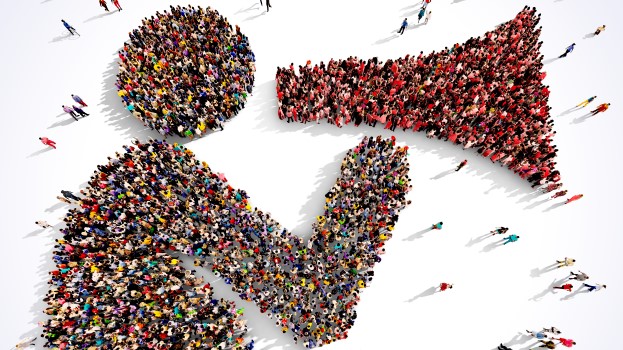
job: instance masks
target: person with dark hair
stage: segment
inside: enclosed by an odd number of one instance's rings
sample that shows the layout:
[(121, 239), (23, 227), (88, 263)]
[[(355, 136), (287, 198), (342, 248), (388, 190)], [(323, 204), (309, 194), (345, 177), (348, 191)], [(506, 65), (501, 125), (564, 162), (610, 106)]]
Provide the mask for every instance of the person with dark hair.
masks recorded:
[(453, 284), (445, 283), (447, 282), (442, 282), (439, 286), (438, 288), (440, 292), (447, 291), (445, 290), (451, 289), (453, 288)]
[(64, 26), (70, 33), (72, 35), (76, 34), (76, 35), (80, 36), (80, 34), (76, 31), (74, 27), (73, 27), (68, 23), (62, 19), (63, 20), (61, 20)]
[(566, 57), (569, 53), (573, 52), (574, 49), (576, 44), (574, 43), (571, 44), (571, 45), (566, 48), (564, 53), (559, 56), (559, 58), (561, 58)]
[(68, 107), (64, 105), (62, 105), (63, 111), (68, 114), (77, 121), (78, 120), (78, 116), (74, 110), (70, 107)]
[(266, 4), (267, 12), (269, 12), (269, 9), (273, 7), (272, 6), (270, 3), (270, 0), (266, 0)]
[(611, 103), (602, 103), (595, 109), (591, 111), (592, 115), (593, 116), (599, 113), (605, 112), (609, 108), (610, 104)]
[(578, 104), (576, 107), (585, 107), (589, 104), (595, 99), (598, 97), (596, 96), (592, 96)]
[(439, 221), (441, 222), (435, 223), (437, 224), (432, 224), (431, 229), (441, 230), (443, 225), (443, 222)]
[(56, 149), (56, 143), (48, 138), (46, 137), (39, 137), (39, 139), (43, 144), (51, 147), (55, 149)]
[(583, 283), (583, 287), (587, 287), (589, 292), (598, 291), (603, 290), (601, 289), (606, 289), (607, 286), (604, 284), (598, 284), (592, 285), (585, 283)]
[(571, 280), (584, 281), (589, 279), (589, 276), (581, 271), (578, 272), (580, 273), (575, 273), (572, 271), (571, 270), (569, 279)]
[(493, 235), (499, 234), (503, 234), (507, 232), (508, 230), (508, 228), (506, 227), (500, 227), (493, 230), (489, 232)]
[(455, 170), (457, 172), (463, 168), (468, 162), (468, 160), (466, 159), (462, 161), (461, 161)]
[(602, 32), (605, 31), (606, 27), (606, 25), (602, 25), (602, 26), (597, 27), (596, 32), (595, 30), (594, 35), (598, 35)]
[(499, 350), (513, 350), (512, 348), (508, 347), (501, 343), (500, 344), (497, 348)]
[(80, 96), (72, 94), (71, 96), (74, 101), (84, 107), (88, 107), (88, 106), (83, 100)]
[(123, 10), (122, 9), (120, 5), (118, 0), (112, 0), (112, 2), (119, 11)]
[(64, 197), (68, 199), (72, 199), (76, 201), (80, 201), (81, 199), (82, 198), (78, 197), (75, 195), (70, 191), (66, 190), (62, 190), (61, 192)]
[(538, 340), (543, 344), (538, 348), (555, 349), (556, 347), (556, 343), (551, 340), (546, 340), (548, 341), (542, 340)]
[(405, 18), (402, 23), (400, 28), (398, 32), (399, 34), (403, 35), (406, 28), (407, 28), (408, 24), (407, 18)]
[(85, 117), (90, 115), (80, 108), (80, 107), (73, 105), (72, 107), (74, 111), (80, 115), (81, 117)]
[(100, 6), (104, 8), (106, 12), (109, 12), (109, 10), (107, 6), (106, 0), (99, 0), (99, 2)]
[(567, 283), (560, 286), (555, 286), (552, 288), (557, 289), (565, 290), (569, 292), (572, 292), (573, 288), (573, 285), (569, 283)]
[(513, 234), (508, 236), (503, 239), (504, 243), (502, 244), (505, 245), (509, 243), (519, 241), (517, 240), (521, 237), (520, 236)]

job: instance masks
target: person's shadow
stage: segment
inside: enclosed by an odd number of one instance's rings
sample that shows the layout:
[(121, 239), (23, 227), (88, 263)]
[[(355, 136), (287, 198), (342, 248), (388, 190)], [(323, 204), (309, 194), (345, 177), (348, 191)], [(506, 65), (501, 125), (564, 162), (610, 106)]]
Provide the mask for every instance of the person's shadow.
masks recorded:
[(558, 263), (554, 263), (552, 264), (547, 266), (543, 268), (536, 268), (532, 269), (530, 275), (531, 277), (536, 278), (540, 277), (542, 274), (550, 272), (558, 269)]
[(456, 171), (454, 169), (450, 169), (440, 173), (435, 176), (429, 179), (433, 180), (437, 180), (442, 178), (451, 174)]
[(419, 294), (405, 301), (406, 302), (413, 302), (418, 299), (424, 297), (431, 296), (435, 294), (437, 290), (437, 287), (435, 286), (431, 286), (433, 287), (430, 287)]
[(65, 34), (58, 35), (50, 40), (49, 43), (55, 43), (67, 40), (75, 40), (79, 38), (79, 36), (77, 35), (73, 35), (68, 32), (63, 33)]
[(594, 32), (590, 32), (592, 33), (588, 33), (582, 38), (584, 39), (588, 39), (592, 38), (596, 36)]
[(489, 252), (495, 249), (504, 245), (505, 239), (503, 239), (489, 244), (482, 249), (481, 252)]
[(471, 238), (465, 246), (468, 247), (470, 247), (483, 241), (487, 238), (492, 236), (492, 234), (490, 233), (486, 233), (488, 234), (485, 234), (475, 238)]
[(589, 292), (589, 289), (584, 287), (583, 283), (579, 288), (560, 299), (561, 301), (565, 301), (573, 299), (578, 295), (580, 294), (584, 294)]
[(394, 31), (392, 35), (382, 39), (377, 40), (374, 44), (375, 45), (380, 45), (386, 43), (395, 39), (399, 37), (401, 35), (397, 34), (397, 31)]
[(560, 279), (554, 279), (550, 285), (541, 292), (528, 299), (530, 301), (535, 301), (535, 302), (539, 301), (548, 294), (552, 293), (556, 293), (554, 287), (565, 281), (567, 277), (564, 278)]
[(546, 65), (551, 63), (555, 61), (560, 59), (560, 57), (553, 57), (555, 58), (550, 58), (542, 61), (543, 65)]
[(553, 210), (565, 205), (565, 202), (560, 202), (555, 204), (542, 211), (544, 212), (548, 212), (552, 210)]
[(580, 117), (575, 118), (571, 123), (574, 124), (579, 124), (584, 122), (591, 118), (594, 115), (590, 112)]
[(404, 241), (413, 241), (417, 239), (423, 238), (424, 234), (433, 230), (432, 227), (429, 227), (425, 229), (417, 232), (412, 235), (407, 237), (402, 240)]
[(50, 147), (46, 147), (46, 148), (41, 149), (35, 152), (34, 152), (28, 156), (27, 157), (27, 158), (31, 158), (48, 152), (54, 149)]

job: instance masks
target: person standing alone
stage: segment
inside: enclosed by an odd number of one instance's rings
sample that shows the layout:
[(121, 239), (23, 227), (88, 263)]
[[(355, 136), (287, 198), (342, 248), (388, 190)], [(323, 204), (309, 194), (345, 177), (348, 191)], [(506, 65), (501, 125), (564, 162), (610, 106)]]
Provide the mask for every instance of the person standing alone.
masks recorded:
[(402, 23), (400, 28), (398, 32), (399, 34), (403, 35), (406, 28), (407, 28), (408, 24), (407, 18), (405, 18)]

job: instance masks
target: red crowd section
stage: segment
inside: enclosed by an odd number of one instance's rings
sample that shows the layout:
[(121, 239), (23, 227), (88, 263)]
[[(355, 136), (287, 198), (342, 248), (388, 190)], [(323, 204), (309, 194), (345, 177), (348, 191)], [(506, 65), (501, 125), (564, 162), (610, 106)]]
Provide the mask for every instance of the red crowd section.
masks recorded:
[(393, 131), (397, 129), (425, 132), (429, 138), (436, 137), (476, 151), (494, 162), (500, 162), (535, 186), (544, 184), (553, 185), (561, 180), (559, 171), (555, 170), (556, 147), (551, 143), (554, 133), (549, 113), (548, 98), (550, 91), (542, 82), (546, 75), (542, 62), (539, 20), (540, 16), (534, 8), (525, 7), (516, 17), (481, 36), (428, 55), (420, 54), (383, 62), (376, 58), (365, 60), (354, 57), (313, 65), (308, 61), (305, 66), (277, 68), (278, 117), (289, 122), (314, 123), (325, 121), (338, 127), (351, 124), (358, 126), (363, 123), (373, 126), (381, 125)]

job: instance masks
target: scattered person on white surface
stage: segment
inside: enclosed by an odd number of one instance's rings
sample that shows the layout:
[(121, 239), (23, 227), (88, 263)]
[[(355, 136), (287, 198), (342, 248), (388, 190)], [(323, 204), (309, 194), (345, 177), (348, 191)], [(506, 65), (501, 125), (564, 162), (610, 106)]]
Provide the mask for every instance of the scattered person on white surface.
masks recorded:
[(88, 106), (83, 100), (80, 96), (72, 94), (71, 96), (74, 101), (84, 107), (88, 107)]
[(80, 35), (76, 30), (76, 29), (66, 22), (67, 21), (61, 20), (65, 28), (69, 31), (71, 35), (75, 35), (73, 34), (80, 36)]
[(46, 137), (39, 137), (39, 139), (43, 144), (51, 147), (55, 149), (56, 149), (56, 145), (55, 141), (53, 141)]
[(402, 23), (400, 28), (398, 32), (399, 34), (403, 35), (406, 28), (407, 28), (408, 24), (407, 18), (405, 18)]
[(595, 30), (594, 35), (598, 35), (602, 32), (605, 31), (606, 27), (606, 25), (602, 25), (602, 26), (597, 27), (596, 32)]
[(426, 25), (429, 21), (430, 20), (432, 11), (428, 11), (426, 15), (424, 24)]
[(598, 291), (599, 291), (606, 288), (606, 285), (604, 284), (598, 284), (592, 285), (585, 283), (583, 283), (583, 287), (585, 287), (589, 289), (589, 292)]
[(575, 273), (572, 271), (571, 270), (569, 279), (571, 280), (584, 281), (589, 279), (589, 276), (583, 272), (579, 271), (579, 273)]
[(544, 331), (532, 331), (526, 330), (527, 333), (531, 336), (537, 339), (543, 339), (548, 338)]
[(63, 111), (68, 114), (77, 121), (78, 121), (78, 116), (75, 111), (71, 108), (64, 105), (62, 105)]
[(573, 52), (574, 49), (576, 44), (574, 43), (572, 44), (566, 48), (564, 53), (559, 56), (559, 58), (561, 58), (566, 57), (569, 53)]
[(43, 220), (38, 220), (40, 221), (36, 221), (35, 223), (45, 229), (45, 228), (49, 228), (52, 227), (47, 221)]
[(565, 257), (564, 260), (560, 261), (557, 260), (558, 268), (560, 268), (566, 266), (573, 266), (576, 261), (576, 259)]

